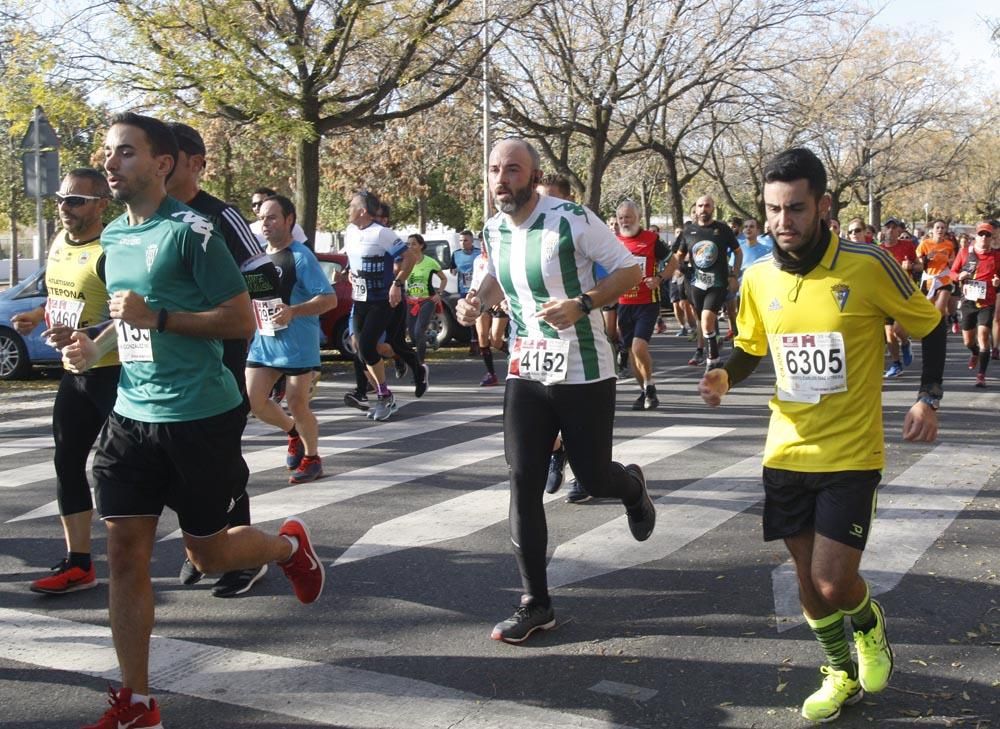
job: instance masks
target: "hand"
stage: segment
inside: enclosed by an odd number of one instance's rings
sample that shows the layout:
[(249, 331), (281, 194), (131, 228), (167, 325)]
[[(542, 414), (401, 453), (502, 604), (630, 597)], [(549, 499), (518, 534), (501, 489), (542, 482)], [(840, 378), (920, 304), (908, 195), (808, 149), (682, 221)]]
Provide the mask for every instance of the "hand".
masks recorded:
[(157, 325), (158, 313), (152, 310), (144, 297), (133, 291), (124, 290), (113, 293), (109, 302), (110, 317), (114, 319), (120, 319), (137, 328), (144, 329), (155, 329)]
[(294, 317), (294, 313), (292, 307), (284, 303), (281, 303), (276, 305), (271, 317), (273, 323), (278, 326), (287, 326)]
[(42, 332), (41, 337), (48, 342), (49, 345), (56, 349), (60, 350), (71, 343), (71, 335), (76, 330), (66, 325), (59, 325), (50, 328)]
[(643, 282), (647, 288), (651, 290), (659, 287), (660, 283), (660, 279), (654, 276), (643, 278)]
[(703, 376), (698, 385), (698, 391), (705, 403), (712, 407), (716, 407), (720, 405), (723, 397), (728, 391), (729, 387), (729, 376), (725, 369), (721, 368), (717, 368), (709, 371)]
[(1000, 276), (994, 276), (992, 283), (995, 289), (996, 288), (1000, 288)]
[(958, 276), (958, 281), (964, 281), (970, 278), (971, 274), (967, 271), (961, 271)]
[(25, 336), (31, 333), (38, 324), (42, 321), (44, 314), (40, 317), (35, 314), (39, 311), (44, 311), (39, 309), (31, 311), (26, 311), (16, 314), (11, 318), (11, 322), (18, 334)]
[(395, 307), (399, 305), (402, 299), (402, 288), (391, 283), (390, 288), (389, 297), (388, 297), (390, 306)]
[(904, 440), (919, 442), (932, 442), (937, 438), (938, 426), (937, 412), (926, 403), (919, 401), (910, 408), (904, 420), (903, 434)]
[(481, 302), (475, 295), (470, 294), (465, 297), (458, 300), (456, 304), (456, 317), (459, 323), (465, 326), (473, 326), (481, 311)]
[(99, 357), (97, 345), (86, 334), (74, 330), (70, 336), (70, 343), (62, 349), (62, 361), (65, 368), (71, 372), (79, 374), (88, 370)]
[(909, 272), (912, 268), (912, 261), (909, 259), (904, 259), (901, 265), (904, 271)]
[(562, 330), (571, 326), (583, 316), (583, 312), (578, 302), (574, 299), (563, 299), (561, 300), (551, 300), (542, 305), (536, 316), (557, 329)]

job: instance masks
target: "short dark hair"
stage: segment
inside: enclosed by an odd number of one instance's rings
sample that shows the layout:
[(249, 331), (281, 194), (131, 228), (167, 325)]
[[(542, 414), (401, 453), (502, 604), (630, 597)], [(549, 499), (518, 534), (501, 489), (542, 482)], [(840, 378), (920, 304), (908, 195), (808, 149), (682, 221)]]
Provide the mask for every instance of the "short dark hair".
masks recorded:
[(198, 131), (189, 125), (179, 122), (171, 122), (167, 124), (174, 136), (177, 142), (179, 150), (184, 152), (189, 155), (199, 154), (203, 156), (207, 154), (206, 147), (202, 137)]
[(803, 147), (798, 147), (785, 150), (772, 158), (765, 166), (763, 172), (764, 183), (779, 182), (791, 182), (802, 179), (807, 179), (809, 189), (815, 199), (819, 200), (826, 192), (827, 182), (827, 174), (822, 162), (811, 150)]
[(930, 225), (932, 227), (938, 223), (940, 222), (941, 223), (947, 227), (949, 223), (944, 219), (939, 217), (931, 220)]
[(380, 202), (378, 208), (377, 216), (386, 218), (388, 220), (391, 216), (391, 206), (384, 202)]
[(471, 230), (465, 229), (467, 230), (462, 230), (459, 235), (462, 236), (468, 235), (474, 239), (476, 237), (475, 236)]
[(166, 123), (153, 117), (142, 115), (130, 111), (116, 114), (111, 118), (110, 126), (121, 124), (136, 127), (142, 130), (147, 138), (154, 156), (170, 155), (175, 165), (178, 158), (178, 143), (173, 133)]
[(111, 192), (106, 177), (100, 172), (93, 168), (75, 168), (66, 173), (66, 176), (90, 181), (94, 192), (101, 197), (111, 197)]
[(276, 190), (268, 187), (263, 186), (257, 188), (253, 190), (252, 195), (264, 195), (268, 197), (274, 196), (277, 194)]
[(741, 217), (737, 216), (731, 216), (727, 222), (732, 226), (742, 226), (744, 221)]
[(276, 194), (267, 198), (264, 202), (270, 202), (272, 201), (278, 203), (284, 217), (293, 216), (292, 224), (295, 224), (297, 217), (296, 209), (294, 203), (286, 196)]
[(369, 216), (374, 217), (378, 214), (381, 202), (377, 194), (366, 189), (362, 188), (356, 191), (355, 196), (360, 197), (363, 202), (365, 209)]
[(417, 233), (413, 233), (408, 236), (408, 239), (415, 239), (420, 246), (422, 250), (426, 250), (426, 242), (424, 238), (421, 234)]
[(572, 189), (569, 180), (566, 176), (556, 173), (549, 173), (542, 177), (538, 184), (543, 186), (550, 187), (557, 189), (559, 193), (567, 197), (572, 196)]

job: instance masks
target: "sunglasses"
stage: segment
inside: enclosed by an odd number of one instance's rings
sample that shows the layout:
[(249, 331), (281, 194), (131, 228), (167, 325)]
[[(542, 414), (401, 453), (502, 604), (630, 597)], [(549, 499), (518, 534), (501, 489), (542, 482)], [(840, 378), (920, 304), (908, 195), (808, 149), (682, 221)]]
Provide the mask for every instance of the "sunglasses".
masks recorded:
[(848, 230), (849, 235), (850, 234), (858, 234), (866, 232), (864, 229), (853, 228)]
[(252, 201), (251, 203), (251, 207), (252, 209), (256, 209), (260, 207), (264, 201), (262, 200), (258, 200), (260, 201)]
[(63, 195), (59, 193), (55, 193), (58, 205), (64, 205), (70, 208), (77, 208), (92, 200), (99, 200), (104, 198), (101, 196), (97, 196), (77, 194)]
[(993, 236), (993, 233), (992, 233), (988, 231), (981, 231), (976, 233), (978, 234), (976, 235), (989, 238)]

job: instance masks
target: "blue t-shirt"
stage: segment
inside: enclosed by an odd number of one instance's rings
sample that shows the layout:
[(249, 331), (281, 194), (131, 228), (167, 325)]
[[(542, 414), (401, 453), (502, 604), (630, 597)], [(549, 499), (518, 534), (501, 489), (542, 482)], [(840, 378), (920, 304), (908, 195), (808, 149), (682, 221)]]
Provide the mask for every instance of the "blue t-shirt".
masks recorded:
[[(272, 336), (257, 330), (250, 346), (248, 361), (276, 368), (305, 368), (320, 366), (320, 328), (318, 315), (293, 317), (285, 329), (276, 330)], [(281, 274), (281, 300), (290, 305), (300, 304), (320, 295), (334, 293), (331, 285), (313, 253), (301, 243), (294, 242), (286, 248), (269, 255)]]
[(741, 276), (742, 278), (742, 271), (754, 264), (758, 260), (772, 252), (772, 243), (759, 237), (756, 244), (752, 246), (748, 245), (745, 240), (741, 242), (741, 249), (743, 253)]
[(464, 295), (468, 293), (473, 279), (475, 262), (477, 258), (481, 255), (480, 249), (474, 247), (468, 252), (460, 249), (452, 254), (452, 261), (453, 267), (457, 272), (458, 291), (460, 295)]

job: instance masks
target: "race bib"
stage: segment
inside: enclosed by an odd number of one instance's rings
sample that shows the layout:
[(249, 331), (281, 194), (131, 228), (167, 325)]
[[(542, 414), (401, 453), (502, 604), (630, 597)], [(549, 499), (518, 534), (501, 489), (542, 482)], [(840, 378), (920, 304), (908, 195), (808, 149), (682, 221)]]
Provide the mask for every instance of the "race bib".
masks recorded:
[(78, 328), (85, 302), (81, 300), (54, 298), (48, 298), (45, 307), (45, 320), (48, 329), (59, 326), (66, 326), (74, 329)]
[(642, 272), (645, 278), (646, 266), (646, 259), (644, 256), (632, 255), (633, 263), (639, 266)]
[(778, 334), (769, 335), (769, 342), (777, 378), (778, 399), (790, 402), (818, 403), (822, 395), (847, 391), (846, 352), (842, 334), (838, 332)]
[(282, 303), (281, 298), (271, 298), (273, 299), (253, 300), (254, 310), (258, 331), (265, 336), (275, 336), (276, 332), (287, 328), (287, 324), (275, 324), (274, 317), (278, 305)]
[(713, 287), (715, 284), (715, 273), (710, 271), (705, 271), (701, 269), (695, 269), (695, 286), (703, 290)]
[(459, 285), (463, 291), (468, 291), (471, 287), (473, 279), (474, 273), (475, 272), (471, 271), (467, 273), (463, 272), (459, 272)]
[(978, 280), (967, 280), (964, 285), (963, 295), (965, 300), (973, 301), (974, 302), (986, 299), (987, 293), (987, 282)]
[(565, 380), (568, 369), (569, 342), (557, 339), (516, 337), (509, 359), (509, 373), (514, 376), (538, 381), (545, 385), (551, 385)]
[(133, 326), (120, 319), (115, 321), (119, 359), (122, 362), (153, 362), (153, 354), (151, 342), (151, 333), (149, 329), (141, 329)]
[(354, 277), (352, 280), (352, 297), (354, 301), (367, 301), (367, 295), (368, 291), (366, 283), (364, 279), (360, 277)]

